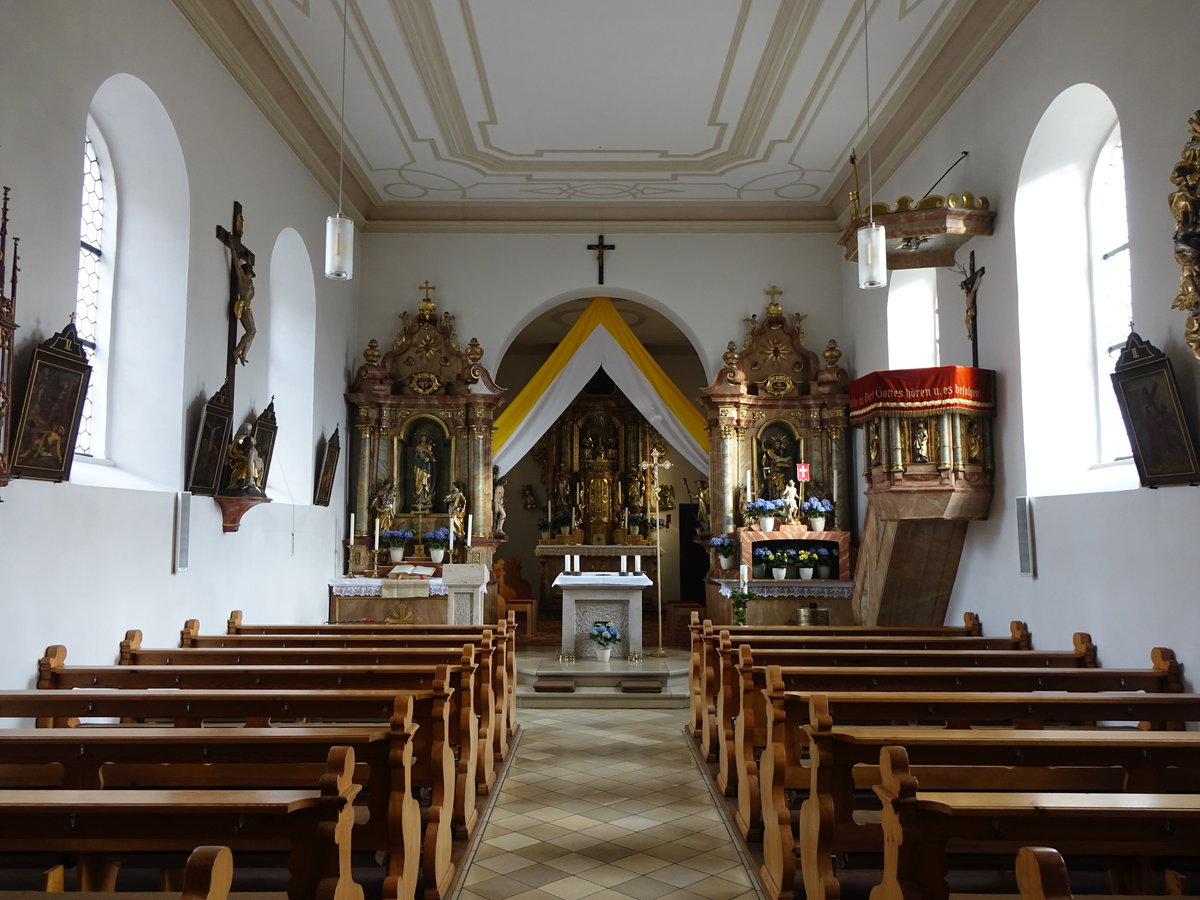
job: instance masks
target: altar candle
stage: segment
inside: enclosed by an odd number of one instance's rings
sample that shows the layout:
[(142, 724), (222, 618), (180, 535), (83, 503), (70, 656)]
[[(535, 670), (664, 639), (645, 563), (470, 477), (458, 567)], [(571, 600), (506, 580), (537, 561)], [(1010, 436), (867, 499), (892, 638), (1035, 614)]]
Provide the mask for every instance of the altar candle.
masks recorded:
[(634, 573), (641, 573), (640, 560), (640, 554), (633, 554), (634, 566)]
[(627, 571), (627, 558), (624, 554), (620, 558), (620, 572), (624, 575)]
[(624, 530), (628, 533), (629, 525), (629, 512), (627, 506), (624, 510)]
[(745, 593), (748, 577), (748, 569), (747, 565), (743, 564), (739, 566), (740, 584), (740, 590)]
[(351, 512), (349, 516), (349, 531), (350, 541), (353, 542), (355, 534), (355, 513)]
[(377, 519), (375, 523), (374, 546), (374, 550), (377, 551), (379, 550), (380, 538), (380, 529), (379, 522)]
[(751, 470), (747, 468), (746, 473), (746, 500), (748, 503), (751, 499), (751, 493), (752, 489), (751, 484)]
[(468, 548), (472, 546), (472, 537), (473, 517), (470, 513), (467, 518), (466, 535), (466, 545)]
[(452, 553), (454, 546), (454, 533), (453, 522), (451, 519), (450, 526), (448, 529), (449, 534), (448, 539), (448, 549), (452, 555)]
[(574, 531), (576, 525), (576, 521), (575, 510), (576, 509), (572, 508), (571, 513), (571, 530)]

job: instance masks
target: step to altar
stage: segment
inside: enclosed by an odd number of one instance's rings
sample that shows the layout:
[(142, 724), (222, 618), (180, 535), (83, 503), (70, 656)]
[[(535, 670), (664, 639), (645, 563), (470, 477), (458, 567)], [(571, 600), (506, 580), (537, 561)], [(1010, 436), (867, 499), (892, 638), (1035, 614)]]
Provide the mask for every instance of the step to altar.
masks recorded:
[(683, 708), (688, 706), (688, 652), (676, 649), (667, 650), (662, 657), (647, 655), (636, 661), (616, 657), (604, 663), (594, 659), (560, 659), (557, 651), (546, 648), (523, 648), (517, 647), (517, 705), (533, 708), (557, 707), (578, 708), (612, 707), (617, 708)]

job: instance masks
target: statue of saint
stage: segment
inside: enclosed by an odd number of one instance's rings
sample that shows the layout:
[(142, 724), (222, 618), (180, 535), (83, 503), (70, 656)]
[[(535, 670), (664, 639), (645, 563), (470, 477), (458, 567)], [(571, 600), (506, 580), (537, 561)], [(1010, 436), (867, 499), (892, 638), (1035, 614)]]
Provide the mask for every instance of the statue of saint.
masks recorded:
[(449, 516), (449, 527), (456, 537), (465, 537), (465, 516), (467, 505), (467, 500), (458, 481), (452, 483), (450, 492), (445, 499)]
[(265, 496), (260, 482), (264, 468), (262, 459), (258, 452), (253, 435), (253, 426), (247, 422), (240, 427), (227, 451), (230, 473), (225, 494), (243, 494), (255, 496)]
[(793, 479), (789, 479), (781, 497), (786, 502), (785, 513), (785, 522), (790, 523), (795, 523), (798, 519), (799, 501), (799, 494), (796, 483)]
[(413, 511), (428, 512), (432, 507), (432, 495), (436, 479), (436, 458), (435, 449), (431, 443), (428, 433), (422, 431), (412, 452), (413, 491)]
[(381, 532), (390, 530), (395, 511), (395, 499), (394, 482), (388, 479), (379, 487), (372, 500), (372, 506)]
[(525, 484), (522, 492), (523, 502), (523, 508), (529, 510), (538, 509), (538, 503), (534, 494), (532, 484)]
[(642, 472), (634, 466), (627, 475), (628, 487), (626, 493), (628, 499), (627, 505), (631, 512), (641, 513), (645, 505), (645, 487)]
[(912, 437), (912, 462), (929, 462), (929, 437), (927, 425), (924, 419), (914, 421)]
[(499, 466), (493, 466), (493, 535), (499, 537), (505, 537), (504, 526), (506, 519), (506, 479), (499, 476)]

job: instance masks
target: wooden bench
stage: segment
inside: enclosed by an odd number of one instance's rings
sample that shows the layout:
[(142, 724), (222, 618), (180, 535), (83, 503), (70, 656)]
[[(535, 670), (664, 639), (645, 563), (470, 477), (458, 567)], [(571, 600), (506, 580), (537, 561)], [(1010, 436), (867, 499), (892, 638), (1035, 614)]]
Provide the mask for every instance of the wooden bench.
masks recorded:
[[(761, 649), (744, 644), (737, 648), (736, 658), (728, 641), (722, 641), (719, 661), (721, 682), (717, 703), (717, 719), (722, 729), (718, 746), (717, 785), (728, 795), (741, 794), (740, 780), (753, 748), (765, 746), (764, 681), (755, 682), (750, 672), (768, 665), (778, 665), (785, 671), (795, 672), (805, 667), (815, 670), (866, 673), (876, 673), (870, 686), (877, 686), (879, 673), (935, 672), (940, 669), (954, 672), (1010, 669), (1023, 672), (1096, 671), (1096, 650), (1087, 633), (1075, 633), (1072, 651), (998, 650), (861, 650), (849, 651)], [(838, 690), (823, 676), (821, 682), (812, 684), (811, 690)], [(751, 798), (757, 793), (758, 783), (752, 779), (746, 788)]]
[[(498, 745), (503, 755), (507, 757), (508, 745), (519, 727), (516, 716), (516, 640), (517, 630), (515, 616), (511, 614), (490, 625), (406, 625), (383, 623), (333, 623), (320, 625), (246, 624), (241, 610), (233, 610), (227, 622), (228, 635), (297, 635), (363, 637), (367, 638), (415, 635), (442, 636), (461, 634), (480, 634), (472, 642), (478, 642), (484, 630), (493, 629), (497, 651), (502, 653), (503, 665), (498, 668), (498, 675), (503, 678), (503, 690), (496, 696), (503, 699), (505, 706), (503, 720), (506, 724), (506, 732), (497, 732)], [(188, 620), (196, 623), (194, 631), (199, 632), (198, 620)]]
[(360, 789), (353, 781), (354, 755), (351, 749), (337, 746), (329, 752), (327, 763), (316, 790), (140, 790), (0, 789), (0, 843), (12, 852), (67, 852), (78, 855), (83, 890), (112, 890), (116, 856), (149, 851), (187, 851), (201, 844), (220, 843), (235, 849), (285, 851), (289, 854), (288, 896), (294, 900), (307, 900), (319, 896), (340, 900), (361, 900), (364, 892), (353, 880), (350, 867), (351, 829), (354, 823), (353, 801)]
[[(174, 892), (122, 892), (72, 891), (72, 900), (227, 900), (232, 882), (233, 870), (232, 854), (228, 847), (207, 845), (195, 848), (189, 856), (180, 877), (180, 889)], [(66, 889), (64, 866), (59, 865), (47, 872), (42, 890), (0, 890), (0, 900), (44, 900), (46, 893), (63, 893)], [(264, 900), (271, 895), (262, 894)]]
[(693, 613), (689, 622), (690, 644), (689, 683), (691, 688), (690, 717), (693, 737), (702, 742), (702, 750), (709, 761), (715, 760), (715, 750), (711, 744), (712, 730), (710, 726), (709, 737), (705, 738), (705, 726), (715, 715), (715, 704), (705, 701), (704, 697), (712, 697), (712, 692), (705, 693), (703, 685), (716, 686), (715, 671), (710, 670), (714, 660), (706, 658), (704, 638), (715, 640), (720, 630), (728, 630), (735, 644), (750, 643), (758, 636), (803, 637), (848, 635), (853, 637), (874, 636), (921, 637), (982, 636), (982, 625), (976, 613), (964, 613), (964, 626), (735, 626), (723, 625), (718, 628), (710, 619), (701, 620), (698, 613)]
[(455, 768), (453, 814), (455, 836), (465, 839), (477, 824), (475, 767), (478, 754), (478, 726), (473, 703), (476, 666), (473, 652), (464, 651), (462, 662), (452, 666), (302, 666), (298, 667), (230, 665), (198, 666), (171, 665), (155, 666), (67, 666), (65, 646), (53, 644), (39, 662), (37, 688), (199, 689), (256, 690), (429, 689), (438, 675), (448, 675), (450, 718), (449, 744), (460, 747)]
[(239, 665), (300, 667), (304, 666), (345, 667), (366, 665), (455, 664), (474, 655), (478, 668), (473, 697), (477, 731), (475, 769), (477, 792), (487, 794), (496, 780), (496, 763), (504, 758), (498, 746), (497, 735), (502, 731), (503, 702), (497, 703), (493, 690), (496, 684), (496, 673), (503, 665), (497, 660), (491, 630), (485, 630), (480, 644), (439, 645), (415, 647), (384, 645), (357, 648), (323, 647), (284, 647), (278, 646), (147, 648), (142, 646), (142, 632), (136, 629), (128, 631), (120, 646), (118, 664), (125, 665), (235, 666)]
[(1027, 729), (1066, 725), (1081, 726), (1100, 721), (1164, 733), (1182, 730), (1188, 722), (1200, 722), (1200, 694), (1083, 693), (1065, 694), (1014, 692), (848, 692), (829, 694), (785, 691), (781, 682), (773, 681), (767, 696), (767, 744), (758, 763), (763, 828), (763, 857), (762, 878), (772, 896), (791, 897), (799, 846), (787, 793), (807, 794), (813, 773), (806, 755), (808, 748), (807, 724), (832, 727), (843, 722), (882, 725), (910, 724), (941, 728), (967, 728), (973, 725)]
[[(373, 778), (390, 775), (390, 786), (376, 781), (366, 797), (373, 817), (362, 837), (363, 849), (391, 849), (375, 837), (386, 823), (390, 843), (398, 841), (407, 854), (390, 858), (389, 869), (398, 869), (396, 892), (409, 881), (417, 857), (407, 851), (411, 787), (426, 794), (420, 864), (426, 885), (443, 892), (449, 889), (455, 873), (452, 862), (452, 810), (455, 794), (455, 762), (448, 736), (450, 730), (449, 673), (445, 672), (433, 691), (299, 691), (122, 690), (118, 689), (0, 691), (0, 717), (37, 718), (41, 732), (66, 747), (78, 749), (96, 733), (114, 732), (113, 743), (135, 735), (140, 726), (72, 726), (83, 716), (172, 723), (176, 729), (154, 728), (149, 738), (172, 745), (174, 731), (193, 733), (201, 740), (229, 743), (253, 740), (255, 732), (280, 741), (275, 754), (294, 753), (289, 744), (314, 740), (294, 724), (322, 721), (388, 723), (393, 736), (389, 745), (399, 755), (386, 757), (386, 764), (371, 768)], [(19, 732), (0, 730), (0, 762), (15, 759), (19, 749), (2, 742)], [(233, 722), (290, 723), (284, 728), (218, 728), (211, 725)], [(337, 735), (342, 727), (321, 726), (317, 738)], [(63, 764), (48, 762), (59, 769), (56, 785), (64, 783)], [(183, 747), (193, 746), (195, 741), (186, 736), (179, 739)], [(410, 734), (405, 722), (411, 721), (416, 735)], [(410, 763), (405, 745), (412, 746)]]
[[(1079, 895), (1072, 894), (1066, 864), (1056, 849), (1045, 847), (1021, 847), (1016, 854), (1015, 873), (1021, 900), (1077, 900)], [(1166, 896), (1183, 896), (1183, 891), (1177, 882), (1177, 873), (1167, 872)], [(1104, 895), (1110, 900), (1149, 900), (1149, 895)], [(955, 894), (954, 898), (961, 900), (973, 900), (965, 895)], [(997, 895), (992, 895), (986, 900), (1001, 900)], [(981, 897), (974, 900), (985, 900)]]
[(1178, 856), (1195, 858), (1200, 852), (1200, 794), (1010, 791), (923, 791), (912, 772), (904, 746), (885, 746), (880, 752), (881, 784), (874, 789), (883, 805), (884, 856), (882, 881), (870, 892), (873, 900), (943, 900), (948, 897), (948, 853), (1014, 853), (1022, 846), (1052, 844), (1062, 852), (1114, 857)]

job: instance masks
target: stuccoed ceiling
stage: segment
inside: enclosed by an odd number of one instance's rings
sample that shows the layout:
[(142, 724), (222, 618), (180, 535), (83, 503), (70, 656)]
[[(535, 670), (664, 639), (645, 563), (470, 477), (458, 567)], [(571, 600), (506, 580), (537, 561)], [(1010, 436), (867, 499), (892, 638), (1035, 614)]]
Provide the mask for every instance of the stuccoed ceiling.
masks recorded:
[[(345, 208), (366, 231), (513, 230), (641, 231), (678, 230), (835, 231), (854, 181), (848, 162), (853, 147), (866, 159), (866, 99), (863, 9), (861, 0), (348, 0), (345, 119)], [(343, 0), (175, 0), (176, 4), (332, 196), (337, 194)], [(888, 177), (1037, 0), (869, 0), (872, 161), (876, 181)]]

